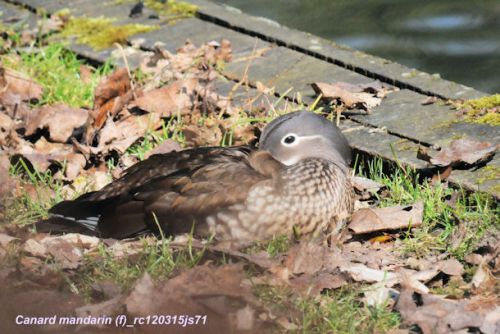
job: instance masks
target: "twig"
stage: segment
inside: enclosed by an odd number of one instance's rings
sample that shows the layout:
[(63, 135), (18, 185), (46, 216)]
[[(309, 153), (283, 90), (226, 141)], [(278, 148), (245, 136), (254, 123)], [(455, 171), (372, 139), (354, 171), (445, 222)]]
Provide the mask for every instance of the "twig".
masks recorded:
[(137, 96), (135, 90), (135, 86), (133, 77), (132, 77), (128, 61), (123, 48), (119, 43), (114, 43), (118, 48), (120, 51), (126, 68), (129, 78), (131, 86), (131, 88), (134, 99), (137, 99)]

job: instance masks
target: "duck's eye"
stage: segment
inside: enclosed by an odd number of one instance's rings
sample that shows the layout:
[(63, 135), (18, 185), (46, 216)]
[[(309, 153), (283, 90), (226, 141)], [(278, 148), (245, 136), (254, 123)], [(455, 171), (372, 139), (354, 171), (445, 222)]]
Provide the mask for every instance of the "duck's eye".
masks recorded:
[(289, 145), (293, 144), (296, 140), (296, 135), (295, 135), (291, 134), (293, 135), (288, 135), (283, 138), (282, 141), (283, 144)]

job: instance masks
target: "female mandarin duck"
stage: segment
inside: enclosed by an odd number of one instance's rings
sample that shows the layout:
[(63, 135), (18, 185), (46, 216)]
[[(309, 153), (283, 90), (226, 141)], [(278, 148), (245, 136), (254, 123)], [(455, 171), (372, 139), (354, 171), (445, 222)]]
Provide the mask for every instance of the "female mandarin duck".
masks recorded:
[(194, 231), (194, 235), (202, 237), (213, 235), (219, 240), (241, 245), (268, 239), (280, 234), (291, 234), (295, 226), (303, 234), (323, 232), (338, 223), (340, 219), (353, 211), (353, 192), (349, 172), (351, 153), (348, 143), (338, 128), (323, 117), (310, 112), (300, 111), (280, 116), (265, 127), (261, 136), (258, 151), (247, 147), (203, 147), (153, 156), (129, 168), (122, 177), (98, 191), (85, 194), (73, 201), (64, 201), (54, 206), (50, 211), (51, 216), (45, 223), (51, 225), (80, 225), (104, 237), (123, 238), (161, 229), (169, 236)]

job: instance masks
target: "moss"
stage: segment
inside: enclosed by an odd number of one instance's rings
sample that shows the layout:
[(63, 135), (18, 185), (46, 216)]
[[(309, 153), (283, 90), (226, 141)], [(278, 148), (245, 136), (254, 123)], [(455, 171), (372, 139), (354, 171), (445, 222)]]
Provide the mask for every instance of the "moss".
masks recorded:
[(157, 11), (159, 15), (170, 16), (174, 15), (177, 16), (182, 16), (191, 17), (195, 15), (198, 9), (199, 8), (195, 5), (181, 1), (170, 0), (163, 3), (159, 1), (155, 0), (145, 0), (145, 5), (149, 8)]
[(464, 121), (482, 124), (487, 124), (496, 126), (500, 125), (500, 94), (496, 94), (487, 96), (477, 99), (465, 101), (460, 107), (466, 110)]
[[(169, 21), (188, 17), (193, 17), (196, 13), (198, 9), (198, 6), (185, 2), (181, 1), (171, 0), (163, 2), (156, 0), (145, 0), (144, 3), (145, 6), (157, 12), (159, 16), (165, 18)], [(128, 3), (133, 4), (137, 2), (136, 0), (115, 0), (114, 4), (123, 4)]]
[(500, 168), (496, 166), (486, 166), (481, 169), (481, 176), (477, 181), (479, 185), (480, 185), (487, 181), (492, 180), (496, 180), (500, 179)]
[(153, 26), (138, 24), (113, 25), (113, 19), (101, 17), (97, 18), (77, 17), (72, 17), (61, 33), (57, 36), (65, 37), (72, 36), (76, 37), (77, 43), (89, 45), (96, 50), (101, 50), (110, 47), (115, 43), (122, 44), (126, 42), (127, 38), (135, 34), (147, 32), (155, 30), (159, 28), (158, 26)]

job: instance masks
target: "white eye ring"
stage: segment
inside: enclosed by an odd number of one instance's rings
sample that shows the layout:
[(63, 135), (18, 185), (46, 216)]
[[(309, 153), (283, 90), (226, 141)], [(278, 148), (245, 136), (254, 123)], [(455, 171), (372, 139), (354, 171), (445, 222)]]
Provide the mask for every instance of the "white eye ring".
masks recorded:
[(282, 145), (288, 146), (292, 146), (297, 144), (298, 142), (298, 137), (296, 134), (292, 133), (288, 133), (283, 137), (281, 141)]

